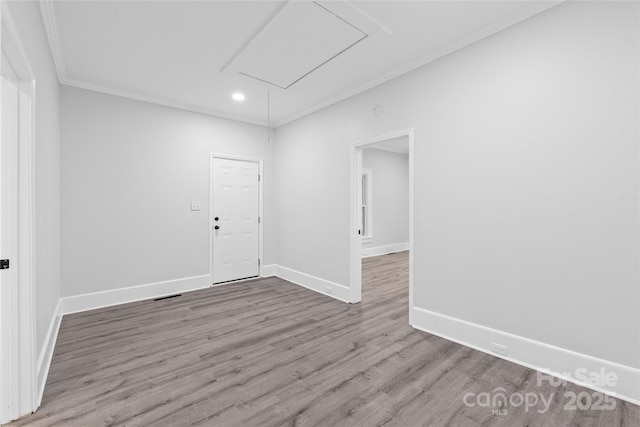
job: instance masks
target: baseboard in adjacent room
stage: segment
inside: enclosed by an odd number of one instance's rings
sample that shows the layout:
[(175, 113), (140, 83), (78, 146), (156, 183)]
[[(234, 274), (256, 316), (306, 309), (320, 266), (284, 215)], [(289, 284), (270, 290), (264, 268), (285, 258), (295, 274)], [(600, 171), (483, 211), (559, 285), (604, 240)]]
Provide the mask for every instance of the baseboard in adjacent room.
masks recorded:
[(100, 308), (169, 295), (177, 293), (192, 291), (209, 287), (211, 283), (210, 275), (206, 275), (196, 276), (154, 283), (86, 294), (64, 297), (60, 298), (60, 314), (67, 314)]
[(37, 382), (36, 386), (37, 398), (36, 407), (39, 407), (41, 403), (47, 378), (53, 355), (60, 327), (62, 316), (60, 313), (60, 300), (59, 300), (52, 317), (43, 346), (40, 352), (37, 362)]
[(372, 247), (362, 247), (361, 253), (363, 258), (382, 255), (398, 252), (404, 251), (409, 249), (409, 242), (404, 242), (406, 243), (401, 243), (382, 246)]
[[(610, 395), (635, 404), (640, 404), (640, 369), (635, 368), (609, 361), (494, 329), (413, 306), (410, 313), (410, 322), (412, 327), (441, 337), (492, 355), (594, 390)], [(616, 373), (617, 379), (615, 386), (595, 386), (579, 379), (587, 377), (584, 373), (603, 373)], [(508, 348), (506, 356), (492, 351), (492, 343)]]

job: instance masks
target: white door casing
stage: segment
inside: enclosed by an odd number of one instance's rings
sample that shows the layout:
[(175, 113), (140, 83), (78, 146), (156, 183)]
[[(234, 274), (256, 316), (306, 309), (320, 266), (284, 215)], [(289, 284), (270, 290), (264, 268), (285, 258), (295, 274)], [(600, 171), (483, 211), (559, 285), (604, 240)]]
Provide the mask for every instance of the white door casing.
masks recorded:
[(252, 161), (224, 158), (213, 156), (211, 164), (211, 213), (212, 235), (212, 280), (214, 284), (259, 276), (260, 272), (259, 258), (260, 228), (259, 190), (260, 182), (259, 163)]
[(10, 260), (9, 268), (0, 270), (0, 424), (34, 411), (39, 403), (36, 381), (35, 335), (33, 279), (35, 262), (33, 251), (35, 242), (34, 205), (34, 169), (33, 161), (34, 139), (35, 83), (34, 76), (6, 2), (0, 1), (1, 54), (0, 75), (0, 258)]
[(350, 143), (350, 204), (349, 225), (350, 271), (350, 303), (357, 303), (361, 301), (362, 293), (362, 211), (361, 207), (362, 201), (362, 170), (362, 150), (367, 147), (373, 146), (381, 142), (403, 136), (408, 137), (409, 151), (409, 310), (410, 324), (412, 324), (414, 281), (414, 205), (413, 197), (414, 187), (414, 129), (407, 129), (380, 136), (356, 141)]
[[(18, 305), (17, 285), (18, 281), (16, 264), (17, 246), (17, 193), (15, 184), (17, 179), (18, 117), (17, 113), (18, 93), (17, 87), (3, 75), (0, 79), (1, 119), (2, 132), (0, 138), (0, 258), (9, 259), (11, 268), (0, 271), (0, 333), (1, 341), (0, 346), (17, 344), (16, 312)], [(15, 419), (18, 415), (19, 402), (16, 387), (18, 383), (19, 353), (15, 351), (2, 351), (0, 355), (0, 400), (2, 404), (1, 420)]]

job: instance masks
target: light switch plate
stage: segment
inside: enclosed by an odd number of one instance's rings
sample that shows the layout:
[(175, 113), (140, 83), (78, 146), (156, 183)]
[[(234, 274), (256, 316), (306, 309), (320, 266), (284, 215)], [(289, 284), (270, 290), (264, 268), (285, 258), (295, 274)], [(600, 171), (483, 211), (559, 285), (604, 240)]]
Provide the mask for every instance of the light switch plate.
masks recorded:
[(198, 201), (192, 201), (191, 204), (191, 211), (200, 211), (200, 202)]

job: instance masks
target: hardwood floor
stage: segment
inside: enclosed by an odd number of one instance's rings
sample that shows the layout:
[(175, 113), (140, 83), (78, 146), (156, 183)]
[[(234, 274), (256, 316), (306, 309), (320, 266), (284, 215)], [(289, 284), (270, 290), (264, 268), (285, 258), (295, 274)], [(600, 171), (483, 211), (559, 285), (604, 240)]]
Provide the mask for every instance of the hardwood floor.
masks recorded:
[[(184, 294), (180, 297), (156, 301), (146, 301), (64, 316), (40, 410), (9, 425), (60, 426), (152, 425), (157, 426), (291, 426), (296, 425), (357, 426), (473, 426), (477, 425), (514, 426), (640, 426), (640, 407), (616, 399), (614, 410), (564, 410), (566, 392), (592, 391), (570, 384), (556, 387), (536, 385), (536, 372), (531, 370), (411, 328), (408, 324), (408, 259), (407, 252), (364, 259), (363, 264), (363, 303), (351, 306), (277, 278), (258, 279)], [(467, 393), (493, 392), (501, 386), (507, 394), (534, 393), (553, 398), (548, 410), (539, 414), (542, 404), (534, 408), (465, 406), (464, 397)]]

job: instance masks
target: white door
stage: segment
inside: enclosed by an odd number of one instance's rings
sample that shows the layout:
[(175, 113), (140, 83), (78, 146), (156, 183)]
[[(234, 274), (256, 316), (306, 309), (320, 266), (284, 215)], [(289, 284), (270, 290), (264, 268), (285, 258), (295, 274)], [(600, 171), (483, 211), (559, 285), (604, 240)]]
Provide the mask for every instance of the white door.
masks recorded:
[(212, 257), (213, 283), (218, 283), (258, 276), (259, 272), (259, 168), (256, 162), (218, 158), (213, 157), (212, 162), (212, 206), (213, 242)]
[(0, 137), (0, 259), (10, 261), (9, 268), (0, 269), (0, 346), (12, 346), (0, 349), (0, 400), (2, 407), (0, 413), (0, 422), (16, 419), (19, 415), (19, 396), (15, 387), (18, 383), (19, 361), (19, 352), (14, 350), (17, 342), (18, 327), (16, 320), (18, 315), (17, 244), (17, 189), (18, 123), (18, 88), (13, 79), (12, 70), (3, 57), (2, 72), (0, 79), (0, 89), (1, 107), (0, 124), (2, 129)]

